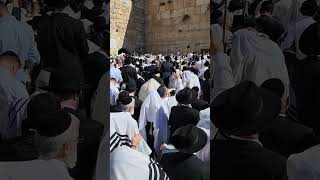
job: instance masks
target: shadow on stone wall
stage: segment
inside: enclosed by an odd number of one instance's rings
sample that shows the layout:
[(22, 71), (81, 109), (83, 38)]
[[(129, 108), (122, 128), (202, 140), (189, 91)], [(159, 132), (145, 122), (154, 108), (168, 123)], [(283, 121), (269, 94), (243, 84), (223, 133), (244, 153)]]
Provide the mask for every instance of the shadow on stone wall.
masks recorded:
[(144, 0), (135, 0), (131, 2), (133, 3), (132, 4), (128, 23), (124, 37), (123, 43), (123, 47), (131, 51), (135, 51), (139, 53), (146, 53), (144, 52), (145, 44), (145, 13), (144, 8), (145, 10), (144, 4)]

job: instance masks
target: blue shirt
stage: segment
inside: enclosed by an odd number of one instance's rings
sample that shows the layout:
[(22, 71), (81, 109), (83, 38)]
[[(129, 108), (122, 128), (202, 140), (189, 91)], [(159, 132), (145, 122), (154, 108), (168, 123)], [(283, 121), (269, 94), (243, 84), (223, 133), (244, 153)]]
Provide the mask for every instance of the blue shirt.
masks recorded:
[[(40, 60), (40, 55), (37, 49), (36, 43), (34, 37), (33, 31), (31, 27), (23, 22), (18, 21), (15, 17), (11, 16), (5, 16), (0, 18), (0, 54), (1, 54), (7, 51), (12, 51), (16, 53), (20, 59), (21, 67), (22, 69), (27, 61), (33, 64), (39, 64)], [(25, 77), (18, 72), (18, 79), (25, 82)]]
[(123, 81), (122, 75), (120, 70), (117, 68), (116, 68), (112, 65), (111, 64), (110, 71), (110, 77), (116, 79), (117, 82), (119, 83)]

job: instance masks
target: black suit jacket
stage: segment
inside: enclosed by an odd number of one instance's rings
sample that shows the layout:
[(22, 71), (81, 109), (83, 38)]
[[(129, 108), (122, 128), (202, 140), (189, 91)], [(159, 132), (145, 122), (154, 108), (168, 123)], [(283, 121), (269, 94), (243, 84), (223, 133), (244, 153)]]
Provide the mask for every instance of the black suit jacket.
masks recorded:
[(179, 153), (172, 153), (164, 154), (162, 157), (160, 162), (164, 170), (167, 174), (169, 176), (170, 180), (209, 180), (210, 178), (210, 169), (209, 164), (207, 164), (203, 162), (195, 155), (186, 154), (178, 152)]
[(137, 82), (138, 76), (137, 77), (137, 72), (135, 68), (130, 66), (125, 66), (121, 68), (121, 71), (124, 84), (125, 83), (129, 83), (129, 79), (131, 79), (135, 82)]
[(62, 13), (56, 13), (51, 16), (45, 15), (40, 18), (39, 23), (38, 33), (39, 37), (39, 41), (38, 46), (42, 61), (44, 67), (48, 67), (59, 68), (65, 67), (70, 68), (82, 68), (83, 64), (83, 60), (82, 58), (87, 56), (89, 50), (87, 42), (85, 36), (85, 32), (84, 27), (82, 22), (73, 18), (66, 14)]
[(314, 134), (313, 129), (309, 128), (305, 126), (292, 121), (286, 117), (279, 117), (275, 122), (262, 133), (260, 135), (260, 140), (264, 147), (273, 151), (281, 154), (287, 157), (291, 155), (291, 154), (303, 152), (305, 150), (314, 145), (312, 141), (314, 138)]
[(76, 180), (84, 180), (91, 179), (94, 173), (95, 166), (101, 139), (102, 137), (104, 128), (102, 124), (96, 121), (87, 119), (84, 115), (79, 112), (69, 108), (64, 108), (63, 110), (76, 116), (80, 121), (79, 138), (84, 140), (78, 143), (78, 153), (77, 155), (78, 157), (76, 166), (72, 169), (70, 171), (71, 176)]
[(173, 70), (174, 67), (172, 63), (168, 62), (163, 62), (161, 65), (161, 71), (164, 72), (169, 72), (169, 73), (173, 72), (174, 68)]
[(258, 143), (250, 141), (238, 140), (215, 140), (211, 142), (211, 179), (218, 180), (233, 180), (237, 179), (242, 180), (283, 180), (287, 179), (286, 170), (286, 158), (280, 155), (268, 150), (261, 147)]
[(169, 119), (169, 124), (171, 133), (172, 133), (177, 129), (186, 125), (191, 124), (196, 126), (200, 119), (199, 115), (199, 111), (190, 107), (186, 106), (175, 106), (173, 107), (172, 107)]
[(296, 79), (296, 88), (295, 92), (296, 98), (296, 103), (298, 118), (303, 124), (314, 129), (315, 133), (320, 136), (320, 121), (316, 118), (319, 114), (320, 100), (320, 85), (317, 81), (320, 77), (320, 62), (318, 58), (314, 57), (315, 58), (310, 57), (298, 63), (295, 69), (296, 69), (295, 75)]

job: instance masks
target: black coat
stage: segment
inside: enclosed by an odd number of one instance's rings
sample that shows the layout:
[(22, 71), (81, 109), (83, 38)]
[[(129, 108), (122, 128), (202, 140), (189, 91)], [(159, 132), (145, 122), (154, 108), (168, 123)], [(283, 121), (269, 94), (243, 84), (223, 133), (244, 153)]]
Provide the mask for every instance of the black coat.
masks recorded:
[(71, 176), (76, 180), (84, 180), (91, 179), (94, 173), (95, 166), (99, 148), (104, 129), (103, 125), (96, 121), (87, 119), (84, 115), (72, 109), (68, 108), (64, 108), (64, 112), (65, 111), (74, 115), (80, 120), (79, 139), (83, 139), (78, 144), (78, 157), (76, 166), (70, 171)]
[(125, 83), (129, 83), (129, 79), (131, 79), (135, 82), (137, 82), (138, 76), (137, 77), (137, 72), (135, 68), (130, 66), (125, 66), (121, 68), (121, 71), (124, 84)]
[(316, 134), (320, 136), (320, 122), (318, 118), (319, 114), (320, 100), (320, 84), (317, 82), (320, 78), (320, 61), (316, 58), (308, 58), (297, 64), (296, 69), (296, 93), (295, 91), (296, 99), (296, 105), (297, 109), (298, 119), (301, 122), (305, 125), (313, 128)]
[(210, 178), (210, 169), (209, 164), (207, 164), (203, 162), (195, 155), (186, 154), (178, 152), (179, 153), (172, 153), (164, 154), (162, 157), (160, 162), (164, 170), (167, 174), (169, 176), (170, 180), (209, 180)]
[(313, 129), (309, 128), (298, 123), (292, 121), (286, 117), (279, 117), (275, 122), (262, 133), (260, 135), (260, 140), (264, 147), (270, 150), (281, 154), (287, 157), (292, 154), (302, 152), (310, 147), (314, 145), (312, 141), (314, 138), (314, 134)]
[(162, 78), (165, 80), (169, 78), (174, 70), (174, 67), (172, 63), (168, 62), (163, 62), (161, 65)]
[(83, 24), (81, 21), (75, 19), (64, 13), (56, 13), (51, 16), (45, 15), (40, 18), (38, 31), (39, 39), (38, 46), (42, 61), (44, 67), (51, 67), (59, 69), (62, 68), (83, 68), (83, 57), (87, 56), (89, 50), (86, 38), (85, 37), (85, 32)]
[(211, 179), (218, 180), (233, 180), (237, 179), (242, 180), (283, 180), (287, 179), (286, 170), (286, 158), (280, 155), (268, 150), (261, 147), (258, 143), (250, 141), (238, 140), (215, 140), (211, 142)]
[(186, 125), (191, 124), (196, 126), (200, 119), (199, 115), (199, 111), (190, 107), (186, 106), (175, 106), (173, 107), (172, 107), (169, 119), (170, 132), (172, 133), (177, 129)]

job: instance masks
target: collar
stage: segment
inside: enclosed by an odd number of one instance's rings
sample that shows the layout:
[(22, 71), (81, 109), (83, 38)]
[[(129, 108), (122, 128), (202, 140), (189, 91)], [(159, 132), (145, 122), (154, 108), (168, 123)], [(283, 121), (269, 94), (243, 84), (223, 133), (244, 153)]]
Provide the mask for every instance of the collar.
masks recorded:
[(225, 136), (223, 135), (219, 132), (218, 131), (216, 138), (219, 139), (223, 140), (227, 140), (228, 138), (233, 139), (245, 141), (250, 141), (258, 144), (262, 147), (263, 147), (262, 143), (257, 139), (252, 139), (240, 137), (232, 135), (227, 136), (226, 134)]
[(10, 21), (16, 20), (15, 17), (14, 17), (10, 15), (9, 16), (5, 16), (0, 18), (0, 23)]

